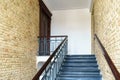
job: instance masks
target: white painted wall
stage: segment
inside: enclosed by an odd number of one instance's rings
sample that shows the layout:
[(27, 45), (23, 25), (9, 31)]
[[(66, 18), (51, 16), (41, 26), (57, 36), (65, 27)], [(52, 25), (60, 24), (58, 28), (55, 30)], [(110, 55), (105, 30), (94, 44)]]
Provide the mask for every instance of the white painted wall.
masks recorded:
[(91, 14), (89, 13), (89, 9), (78, 9), (74, 10), (63, 10), (55, 11), (51, 12), (53, 13), (51, 25), (51, 35), (68, 35), (68, 48), (69, 54), (91, 54)]

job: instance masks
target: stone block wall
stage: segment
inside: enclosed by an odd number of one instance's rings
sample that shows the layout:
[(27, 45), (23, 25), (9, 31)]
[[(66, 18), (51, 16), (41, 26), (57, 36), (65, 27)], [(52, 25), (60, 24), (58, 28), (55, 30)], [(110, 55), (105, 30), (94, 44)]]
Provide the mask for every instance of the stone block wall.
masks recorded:
[(38, 33), (39, 25), (39, 5), (38, 0), (0, 0), (0, 80), (31, 80), (36, 73), (36, 56), (38, 49), (38, 41), (37, 37), (39, 32)]
[[(93, 17), (94, 15), (94, 34), (95, 32), (100, 39), (105, 48), (109, 54), (109, 55), (117, 68), (120, 73), (120, 3), (119, 5), (120, 1), (120, 0), (94, 0)], [(108, 66), (106, 62), (104, 57), (101, 55), (102, 51), (101, 51), (98, 46), (97, 48), (97, 43), (95, 42), (96, 43), (92, 45), (95, 45), (95, 52), (93, 53), (96, 53), (98, 61), (99, 61), (100, 67), (101, 68), (104, 80), (114, 80), (113, 73), (112, 75), (111, 71)]]

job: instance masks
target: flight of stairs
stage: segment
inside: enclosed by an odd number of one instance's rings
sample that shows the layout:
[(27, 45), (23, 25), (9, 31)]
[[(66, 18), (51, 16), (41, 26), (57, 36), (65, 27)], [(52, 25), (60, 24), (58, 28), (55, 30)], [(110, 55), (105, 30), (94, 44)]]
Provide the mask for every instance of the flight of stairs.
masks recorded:
[(102, 80), (102, 76), (100, 74), (100, 70), (98, 68), (97, 62), (95, 56), (96, 55), (66, 55), (64, 61), (58, 74), (56, 80)]

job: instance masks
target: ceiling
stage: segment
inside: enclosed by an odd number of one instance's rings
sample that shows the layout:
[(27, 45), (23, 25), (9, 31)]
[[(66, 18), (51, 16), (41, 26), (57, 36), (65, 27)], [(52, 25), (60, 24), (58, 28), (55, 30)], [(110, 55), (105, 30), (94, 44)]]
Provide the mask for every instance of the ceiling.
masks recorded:
[(49, 9), (53, 11), (56, 10), (64, 10), (77, 9), (88, 9), (86, 8), (90, 9), (92, 0), (43, 0)]

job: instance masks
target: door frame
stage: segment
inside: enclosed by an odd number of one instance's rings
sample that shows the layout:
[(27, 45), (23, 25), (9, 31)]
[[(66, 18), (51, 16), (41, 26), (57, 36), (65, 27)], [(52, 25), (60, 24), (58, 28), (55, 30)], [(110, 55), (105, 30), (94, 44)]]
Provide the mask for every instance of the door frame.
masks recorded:
[[(51, 18), (52, 14), (46, 6), (42, 0), (39, 0), (39, 6), (40, 4), (39, 12), (40, 10), (39, 15), (40, 13), (39, 17), (40, 21), (39, 19), (39, 41), (40, 39), (39, 44), (39, 54), (40, 56), (45, 55), (43, 56), (50, 55), (50, 42), (51, 28)], [(42, 24), (42, 19), (43, 21), (42, 15), (43, 14), (47, 17), (48, 21), (47, 25), (48, 24), (49, 25), (45, 28), (47, 28), (47, 34), (46, 32), (42, 34), (41, 31), (42, 33), (41, 29), (42, 30), (44, 26)]]
[(39, 12), (40, 10), (39, 14), (40, 12), (39, 20), (40, 18), (39, 22), (40, 20), (39, 24), (40, 22), (39, 27), (39, 37), (41, 37), (40, 32), (41, 34), (41, 28), (42, 20), (41, 22), (42, 18), (41, 16), (43, 16), (41, 14), (42, 10), (49, 19), (50, 20), (49, 25), (50, 30), (48, 31), (50, 31), (49, 36), (46, 37), (50, 37), (51, 31), (51, 18), (52, 14), (46, 6), (42, 0), (39, 0), (39, 6), (40, 4)]

